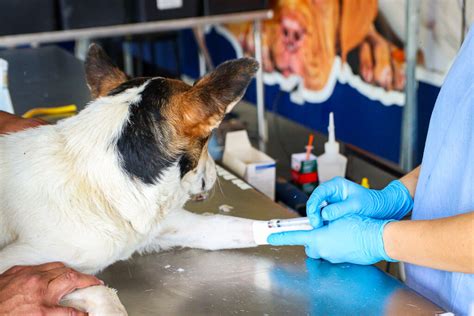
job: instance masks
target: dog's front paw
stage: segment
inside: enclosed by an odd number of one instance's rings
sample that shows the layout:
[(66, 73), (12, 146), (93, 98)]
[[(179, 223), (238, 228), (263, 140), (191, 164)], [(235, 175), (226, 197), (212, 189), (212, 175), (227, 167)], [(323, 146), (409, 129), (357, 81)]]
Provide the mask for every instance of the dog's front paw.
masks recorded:
[(67, 295), (61, 300), (60, 304), (64, 306), (69, 306), (88, 313), (91, 316), (118, 315), (122, 316), (127, 315), (125, 307), (121, 303), (115, 290), (104, 286), (93, 286), (86, 288), (77, 290)]

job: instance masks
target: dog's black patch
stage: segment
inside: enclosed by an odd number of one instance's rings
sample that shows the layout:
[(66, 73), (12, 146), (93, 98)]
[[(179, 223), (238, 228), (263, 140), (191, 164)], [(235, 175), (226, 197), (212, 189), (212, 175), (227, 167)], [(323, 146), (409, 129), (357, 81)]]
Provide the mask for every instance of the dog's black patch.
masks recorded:
[(138, 87), (145, 83), (146, 81), (152, 79), (150, 78), (140, 77), (142, 78), (135, 78), (123, 83), (108, 93), (109, 96), (113, 96), (121, 93), (128, 89)]
[(181, 178), (183, 178), (185, 174), (189, 172), (190, 170), (194, 169), (195, 165), (195, 164), (190, 158), (187, 154), (184, 154), (179, 161), (180, 173)]
[[(118, 150), (122, 158), (124, 170), (132, 177), (137, 178), (147, 184), (155, 184), (164, 170), (169, 167), (179, 158), (174, 156), (168, 151), (169, 139), (167, 139), (166, 124), (163, 124), (164, 118), (161, 113), (162, 108), (168, 101), (171, 93), (169, 85), (164, 79), (153, 79), (147, 85), (141, 95), (141, 99), (138, 103), (130, 105), (130, 113), (129, 120), (125, 126), (120, 137), (117, 142)], [(139, 82), (145, 83), (149, 79), (139, 78), (123, 84), (111, 93), (117, 94), (131, 87), (139, 85)]]
[[(185, 153), (181, 157), (179, 162), (180, 172), (181, 178), (183, 178), (185, 174), (194, 169), (195, 169), (199, 162), (199, 159), (201, 155), (199, 155), (197, 159), (193, 159), (190, 155)], [(209, 137), (204, 137), (198, 141), (201, 148), (203, 148), (208, 140), (209, 140)]]

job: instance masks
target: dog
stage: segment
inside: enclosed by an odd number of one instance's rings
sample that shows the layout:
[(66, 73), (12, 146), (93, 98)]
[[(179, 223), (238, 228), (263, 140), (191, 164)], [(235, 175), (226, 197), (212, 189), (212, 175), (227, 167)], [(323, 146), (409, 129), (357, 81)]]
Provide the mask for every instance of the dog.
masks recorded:
[[(355, 73), (358, 73), (365, 82), (384, 88), (388, 91), (395, 90), (404, 90), (405, 80), (403, 53), (401, 49), (395, 45), (396, 41), (390, 29), (378, 11), (378, 0), (275, 0), (270, 2), (274, 13), (274, 17), (265, 21), (262, 28), (262, 50), (263, 68), (265, 72), (280, 72), (285, 78), (296, 74), (303, 80), (303, 84), (306, 89), (318, 91), (322, 90), (328, 83), (336, 56), (340, 56), (343, 63), (348, 62)], [(253, 40), (253, 28), (250, 22), (227, 25), (228, 30), (236, 37), (245, 53), (252, 55), (255, 50)], [(347, 58), (351, 52), (358, 54), (358, 58)], [(385, 30), (377, 30), (376, 25), (383, 23)], [(391, 6), (398, 1), (385, 0)]]
[[(112, 63), (100, 46), (91, 44), (85, 62), (86, 79), (93, 99), (78, 115), (63, 120), (54, 125), (46, 125), (0, 137), (0, 274), (15, 265), (32, 265), (58, 261), (82, 272), (95, 274), (118, 260), (127, 260), (134, 252), (145, 253), (177, 247), (190, 247), (213, 250), (256, 246), (252, 232), (253, 220), (219, 215), (197, 215), (183, 209), (183, 205), (191, 196), (209, 191), (216, 181), (215, 164), (208, 152), (207, 144), (212, 131), (240, 100), (259, 66), (255, 59), (245, 58), (225, 62), (190, 86), (181, 81), (159, 77), (130, 79)], [(125, 316), (126, 311), (113, 289), (103, 286), (95, 286), (76, 291), (64, 297), (60, 304), (79, 309), (93, 315), (117, 314)]]

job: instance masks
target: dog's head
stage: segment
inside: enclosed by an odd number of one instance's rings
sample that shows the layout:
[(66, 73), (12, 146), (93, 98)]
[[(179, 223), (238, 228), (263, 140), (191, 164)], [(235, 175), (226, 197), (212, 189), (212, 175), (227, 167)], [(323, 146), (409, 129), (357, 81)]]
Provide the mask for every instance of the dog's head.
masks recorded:
[(94, 99), (129, 100), (127, 116), (114, 140), (122, 169), (131, 179), (149, 185), (160, 184), (162, 175), (171, 168), (178, 168), (179, 172), (173, 173), (180, 178), (172, 181), (180, 181), (182, 188), (192, 195), (207, 191), (213, 186), (216, 179), (215, 165), (208, 153), (207, 146), (212, 130), (218, 126), (224, 117), (242, 97), (247, 87), (258, 68), (258, 63), (252, 59), (246, 58), (229, 61), (222, 64), (213, 71), (197, 81), (191, 86), (181, 81), (159, 77), (130, 79), (112, 63), (103, 50), (98, 45), (92, 45), (89, 49), (85, 65), (87, 82)]

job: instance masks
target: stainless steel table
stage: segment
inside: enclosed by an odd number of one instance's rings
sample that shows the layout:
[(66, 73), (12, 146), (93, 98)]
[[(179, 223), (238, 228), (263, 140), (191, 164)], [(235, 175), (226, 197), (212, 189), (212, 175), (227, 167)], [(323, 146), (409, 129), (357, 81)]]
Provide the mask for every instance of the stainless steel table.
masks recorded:
[[(100, 277), (117, 290), (122, 301), (131, 315), (212, 315), (241, 314), (260, 315), (301, 314), (322, 315), (431, 315), (442, 312), (440, 308), (374, 266), (361, 266), (349, 264), (334, 265), (320, 260), (307, 259), (301, 247), (282, 247), (263, 246), (252, 249), (217, 251), (213, 252), (193, 249), (180, 249), (144, 256), (136, 256), (129, 261), (116, 263), (101, 273)], [(291, 213), (253, 189), (242, 190), (231, 181), (220, 177), (221, 190), (217, 187), (214, 195), (209, 201), (188, 203), (187, 208), (198, 213), (207, 212), (217, 213), (221, 203), (235, 207), (228, 215), (259, 219), (292, 217)]]

